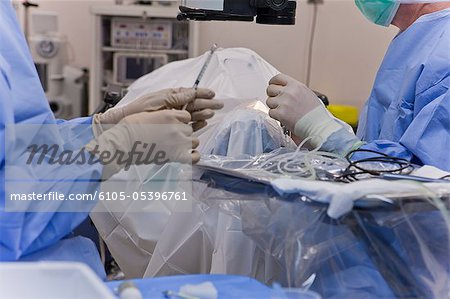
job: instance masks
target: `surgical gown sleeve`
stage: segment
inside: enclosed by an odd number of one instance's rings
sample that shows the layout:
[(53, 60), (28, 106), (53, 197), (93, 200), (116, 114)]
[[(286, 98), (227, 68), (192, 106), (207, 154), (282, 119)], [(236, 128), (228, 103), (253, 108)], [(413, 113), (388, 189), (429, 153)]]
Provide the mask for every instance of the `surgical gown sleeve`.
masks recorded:
[[(406, 30), (398, 35), (392, 42), (377, 75), (371, 95), (362, 112), (357, 136), (367, 143), (362, 148), (382, 152), (390, 155), (407, 159), (420, 165), (431, 165), (449, 171), (450, 167), (450, 155), (448, 151), (450, 147), (450, 9), (446, 9), (422, 16)], [(362, 158), (365, 154), (357, 154), (354, 158)]]
[[(66, 236), (88, 216), (88, 211), (73, 213), (61, 211), (66, 203), (62, 203), (56, 210), (49, 212), (7, 212), (6, 207), (6, 182), (7, 178), (5, 168), (8, 152), (14, 152), (14, 136), (10, 136), (6, 143), (6, 126), (26, 124), (37, 125), (44, 124), (57, 126), (53, 133), (54, 142), (63, 145), (68, 148), (76, 148), (92, 135), (92, 131), (89, 125), (77, 127), (90, 119), (81, 119), (69, 122), (59, 122), (55, 121), (44, 94), (25, 40), (16, 19), (15, 12), (10, 1), (0, 1), (0, 59), (0, 177), (1, 181), (0, 190), (0, 261), (11, 261), (18, 260), (25, 256), (37, 253), (58, 243), (58, 241)], [(78, 166), (61, 167), (60, 172), (54, 174), (54, 178), (64, 179), (69, 178), (74, 184), (63, 185), (56, 179), (54, 183), (56, 187), (65, 188), (65, 193), (93, 193), (98, 187), (98, 180), (101, 176), (102, 165)], [(32, 184), (41, 174), (31, 167), (24, 172), (24, 176), (29, 176), (31, 182), (29, 187), (40, 187), (40, 183)], [(79, 179), (88, 180), (82, 187), (74, 183)], [(79, 253), (73, 250), (72, 255), (74, 260), (79, 260)], [(74, 138), (80, 135), (84, 138)], [(39, 190), (43, 192), (52, 190)]]
[[(20, 259), (22, 257), (46, 248), (53, 245), (66, 236), (88, 216), (88, 212), (70, 213), (62, 213), (57, 211), (47, 212), (7, 212), (5, 203), (6, 197), (5, 189), (6, 183), (5, 170), (6, 152), (14, 148), (14, 144), (11, 143), (5, 144), (5, 137), (7, 126), (12, 126), (14, 113), (12, 105), (10, 104), (14, 97), (11, 90), (5, 68), (1, 66), (4, 61), (0, 56), (0, 143), (2, 150), (0, 151), (1, 167), (0, 173), (2, 184), (0, 191), (0, 261), (11, 261)], [(101, 166), (97, 165), (83, 168), (79, 167), (70, 167), (60, 170), (70, 174), (70, 176), (75, 182), (78, 177), (88, 178), (92, 179), (92, 184), (82, 184), (87, 188), (83, 190), (75, 190), (78, 185), (74, 184), (66, 188), (67, 193), (72, 192), (85, 193), (94, 192), (98, 186), (98, 180), (101, 176)], [(33, 173), (34, 169), (29, 169), (30, 173), (30, 178), (34, 178), (39, 174)], [(43, 192), (50, 190), (41, 190)]]
[(92, 117), (82, 117), (69, 120), (56, 120), (56, 123), (63, 139), (66, 149), (73, 150), (80, 148), (90, 142), (94, 137), (92, 126)]
[[(424, 106), (405, 130), (399, 142), (395, 142), (387, 140), (375, 140), (364, 145), (360, 148), (382, 152), (389, 155), (406, 159), (421, 165), (432, 165), (448, 171), (450, 168), (450, 154), (448, 150), (450, 143), (450, 76), (440, 83), (447, 91)], [(353, 157), (357, 159), (364, 156), (360, 154)]]

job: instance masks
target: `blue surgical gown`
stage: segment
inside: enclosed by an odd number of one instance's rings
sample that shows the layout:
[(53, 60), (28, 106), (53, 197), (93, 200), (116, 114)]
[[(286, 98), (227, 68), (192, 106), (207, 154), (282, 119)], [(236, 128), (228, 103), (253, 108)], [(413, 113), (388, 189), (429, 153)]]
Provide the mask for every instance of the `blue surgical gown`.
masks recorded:
[[(10, 1), (0, 1), (0, 153), (0, 177), (1, 181), (0, 192), (0, 261), (34, 261), (39, 260), (72, 261), (84, 262), (93, 268), (100, 276), (104, 276), (104, 271), (94, 244), (90, 241), (80, 237), (70, 239), (66, 238), (88, 215), (87, 211), (78, 213), (62, 212), (6, 212), (5, 207), (5, 153), (14, 148), (14, 142), (6, 142), (6, 126), (14, 124), (54, 125), (57, 129), (51, 137), (56, 139), (58, 144), (63, 144), (65, 148), (79, 148), (93, 137), (90, 118), (82, 118), (71, 121), (63, 121), (55, 120), (49, 106), (41, 85), (24, 37), (17, 22), (15, 12)], [(99, 164), (84, 167), (75, 167), (68, 166), (60, 171), (70, 174), (70, 178), (75, 181), (79, 178), (90, 179), (93, 183), (83, 184), (84, 189), (80, 190), (69, 184), (64, 184), (66, 192), (83, 193), (93, 193), (98, 187), (98, 182), (102, 170)], [(30, 169), (30, 177), (37, 174), (32, 174)]]
[(368, 143), (362, 148), (379, 151), (392, 155), (408, 159), (421, 165), (425, 164), (435, 166), (445, 170), (450, 171), (450, 26), (450, 9), (440, 11), (422, 16), (406, 30), (397, 35), (391, 44), (377, 75), (373, 90), (361, 116), (357, 137)]

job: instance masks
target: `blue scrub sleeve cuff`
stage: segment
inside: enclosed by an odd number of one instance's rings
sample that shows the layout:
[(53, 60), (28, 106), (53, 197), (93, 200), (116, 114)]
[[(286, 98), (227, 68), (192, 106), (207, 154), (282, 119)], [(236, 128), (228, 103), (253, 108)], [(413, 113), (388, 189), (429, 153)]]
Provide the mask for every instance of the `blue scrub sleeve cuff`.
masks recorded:
[(92, 117), (90, 116), (88, 117), (82, 117), (69, 120), (58, 119), (56, 120), (57, 124), (61, 124), (66, 123), (86, 125), (91, 125), (92, 123)]
[(365, 144), (365, 143), (358, 139), (355, 135), (351, 133), (345, 128), (342, 128), (332, 134), (325, 142), (320, 149), (323, 151), (334, 153), (344, 157), (349, 153), (354, 150), (359, 148)]

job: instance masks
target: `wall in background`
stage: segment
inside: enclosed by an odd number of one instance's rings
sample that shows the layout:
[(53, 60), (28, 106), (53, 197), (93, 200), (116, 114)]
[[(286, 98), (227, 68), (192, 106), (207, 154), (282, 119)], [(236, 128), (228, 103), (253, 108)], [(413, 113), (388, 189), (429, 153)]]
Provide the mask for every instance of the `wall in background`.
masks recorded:
[[(311, 83), (312, 88), (329, 96), (332, 103), (349, 104), (360, 108), (369, 95), (376, 71), (390, 41), (397, 32), (393, 27), (388, 29), (370, 24), (359, 12), (352, 1), (325, 0), (325, 4), (318, 7), (319, 12), (313, 59), (313, 67)], [(308, 43), (312, 17), (313, 7), (302, 0), (298, 8), (297, 26), (268, 26), (249, 23), (231, 23), (214, 22), (202, 23), (200, 29), (200, 47), (201, 51), (207, 51), (212, 43), (216, 42), (223, 47), (245, 47), (253, 49), (282, 72), (292, 76), (298, 80), (305, 81)], [(79, 1), (61, 0), (39, 0), (40, 9), (58, 12), (60, 16), (60, 31), (67, 36), (72, 48), (74, 56), (73, 64), (78, 66), (89, 67), (90, 61), (90, 39), (91, 25), (89, 8), (93, 5), (113, 3), (112, 0)]]

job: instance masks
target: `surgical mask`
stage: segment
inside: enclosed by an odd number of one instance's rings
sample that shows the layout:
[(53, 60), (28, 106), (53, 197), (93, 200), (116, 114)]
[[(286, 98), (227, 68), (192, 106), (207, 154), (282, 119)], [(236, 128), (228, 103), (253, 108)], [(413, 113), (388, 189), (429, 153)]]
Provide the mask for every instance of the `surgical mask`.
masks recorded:
[(393, 20), (398, 10), (400, 5), (400, 1), (390, 0), (355, 0), (356, 5), (366, 18), (372, 22), (378, 25), (385, 26), (389, 26)]

